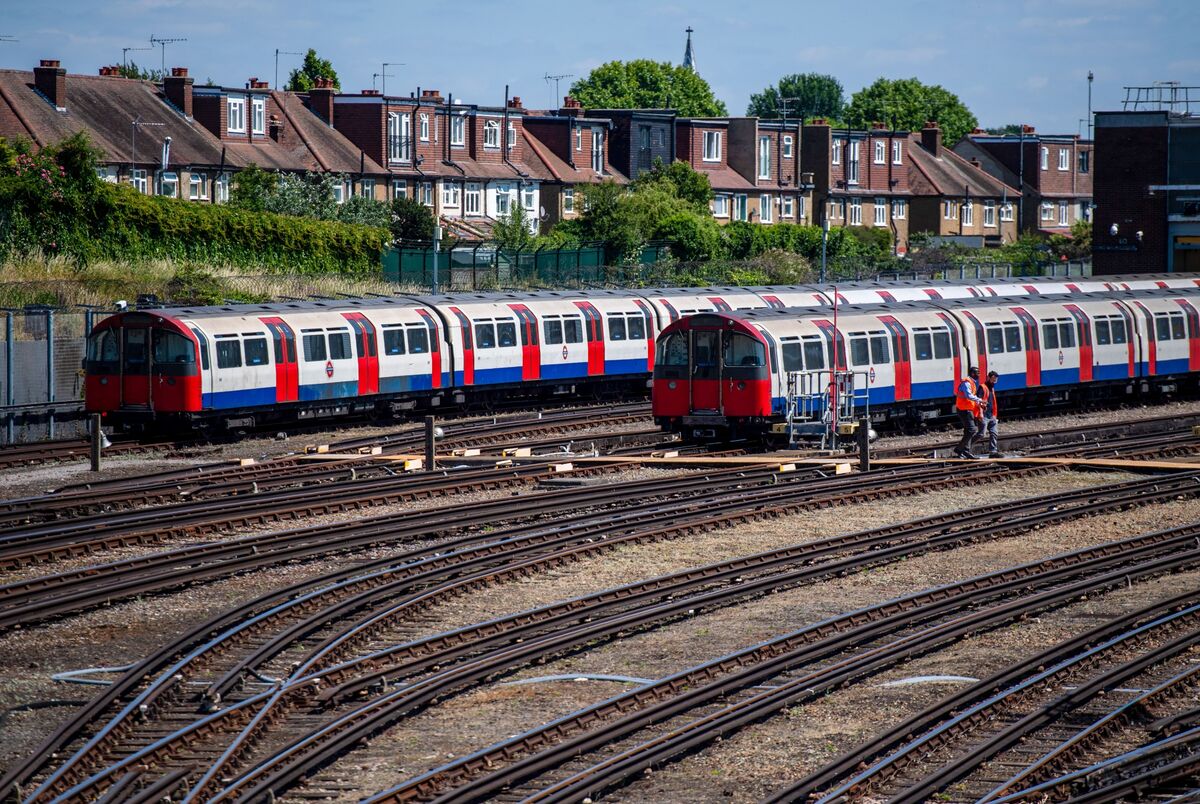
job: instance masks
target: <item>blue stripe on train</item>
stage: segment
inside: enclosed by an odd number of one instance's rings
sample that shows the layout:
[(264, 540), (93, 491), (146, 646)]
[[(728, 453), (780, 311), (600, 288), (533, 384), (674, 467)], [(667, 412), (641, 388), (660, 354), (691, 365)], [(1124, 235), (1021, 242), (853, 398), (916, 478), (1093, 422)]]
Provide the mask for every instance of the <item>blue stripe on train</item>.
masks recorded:
[(401, 393), (411, 391), (424, 391), (432, 389), (432, 379), (429, 374), (416, 375), (394, 376), (381, 376), (379, 382), (379, 392), (383, 394)]
[(954, 381), (927, 381), (925, 382), (916, 382), (912, 383), (911, 387), (912, 399), (917, 400), (943, 398), (949, 398), (954, 396)]
[(572, 362), (568, 363), (542, 364), (541, 368), (541, 377), (544, 379), (563, 379), (583, 377), (587, 376), (587, 362)]
[(303, 384), (299, 386), (298, 395), (300, 401), (307, 401), (330, 400), (357, 396), (357, 380), (349, 381), (314, 384)]
[(1177, 373), (1185, 373), (1189, 372), (1189, 359), (1186, 357), (1178, 359), (1164, 360), (1160, 359), (1156, 361), (1156, 375), (1172, 374)]
[(272, 386), (267, 388), (247, 389), (214, 392), (202, 394), (202, 409), (216, 409), (237, 408), (276, 404), (276, 388)]
[(632, 374), (643, 374), (647, 373), (647, 360), (645, 356), (631, 359), (605, 360), (605, 374), (609, 375)]

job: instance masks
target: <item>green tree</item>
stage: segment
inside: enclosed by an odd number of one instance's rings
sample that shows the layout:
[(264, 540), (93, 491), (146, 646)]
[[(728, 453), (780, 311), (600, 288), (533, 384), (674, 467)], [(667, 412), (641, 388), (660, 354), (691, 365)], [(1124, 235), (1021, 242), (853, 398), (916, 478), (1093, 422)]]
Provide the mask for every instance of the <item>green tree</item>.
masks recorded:
[(277, 173), (265, 170), (252, 163), (236, 174), (231, 190), (229, 203), (231, 207), (258, 212), (265, 211), (268, 199), (275, 191), (279, 183), (279, 177)]
[(118, 65), (118, 74), (125, 78), (145, 80), (156, 82), (162, 81), (164, 74), (161, 69), (145, 68), (141, 68), (135, 61), (130, 61), (126, 64)]
[(413, 198), (401, 197), (391, 201), (391, 222), (390, 227), (393, 240), (397, 242), (408, 241), (428, 242), (433, 240), (435, 223), (430, 209)]
[(661, 158), (656, 158), (651, 169), (640, 176), (632, 182), (631, 187), (635, 192), (640, 189), (656, 186), (667, 186), (676, 196), (693, 206), (698, 211), (708, 215), (709, 205), (714, 195), (709, 179), (686, 162), (677, 160), (665, 165)]
[(926, 85), (915, 78), (892, 80), (881, 77), (871, 85), (854, 94), (846, 110), (846, 121), (851, 126), (865, 128), (878, 121), (896, 129), (920, 130), (926, 121), (937, 121), (942, 130), (943, 140), (948, 144), (954, 144), (978, 125), (978, 120), (957, 96), (939, 85)]
[(529, 218), (523, 205), (519, 204), (511, 204), (510, 211), (505, 215), (499, 216), (492, 228), (492, 238), (498, 248), (509, 251), (528, 250), (533, 243), (534, 237), (530, 231)]
[(994, 135), (1019, 135), (1022, 131), (1022, 124), (1011, 123), (1002, 126), (985, 128), (986, 133)]
[(596, 68), (587, 76), (571, 85), (570, 94), (588, 108), (673, 108), (683, 116), (723, 116), (727, 114), (727, 105), (715, 98), (709, 84), (691, 69), (665, 62), (641, 59), (626, 62), (611, 61)]
[(789, 118), (797, 119), (802, 115), (807, 119), (818, 117), (834, 120), (842, 120), (845, 104), (844, 90), (840, 82), (831, 75), (810, 72), (783, 76), (775, 86), (767, 87), (761, 92), (752, 94), (746, 115), (769, 119), (781, 118), (780, 101), (787, 98), (786, 107)]
[(314, 49), (309, 48), (300, 67), (291, 71), (286, 88), (290, 92), (306, 92), (314, 87), (317, 78), (327, 78), (331, 80), (335, 89), (341, 90), (339, 78), (330, 61), (319, 57)]

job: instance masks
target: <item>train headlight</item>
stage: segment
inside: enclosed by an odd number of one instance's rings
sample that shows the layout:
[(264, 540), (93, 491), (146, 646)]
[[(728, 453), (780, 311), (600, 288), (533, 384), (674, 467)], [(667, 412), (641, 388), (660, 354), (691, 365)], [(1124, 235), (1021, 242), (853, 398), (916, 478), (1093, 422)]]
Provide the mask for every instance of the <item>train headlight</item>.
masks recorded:
[(676, 389), (677, 385), (676, 381), (669, 381), (668, 384), (668, 388), (672, 390)]
[(737, 384), (737, 390), (741, 391), (745, 390), (746, 386), (745, 382), (740, 380)]
[(107, 385), (108, 383), (108, 378), (106, 377), (101, 377), (98, 382), (102, 385)]

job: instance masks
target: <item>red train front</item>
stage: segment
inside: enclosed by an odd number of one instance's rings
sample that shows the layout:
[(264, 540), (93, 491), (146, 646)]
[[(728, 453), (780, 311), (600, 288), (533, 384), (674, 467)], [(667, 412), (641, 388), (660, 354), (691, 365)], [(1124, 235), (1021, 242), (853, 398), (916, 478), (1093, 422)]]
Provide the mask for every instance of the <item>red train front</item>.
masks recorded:
[(762, 333), (734, 314), (704, 313), (687, 317), (666, 327), (659, 336), (652, 387), (652, 411), (659, 426), (695, 438), (725, 437), (742, 435), (761, 428), (772, 411), (771, 378), (767, 342)]

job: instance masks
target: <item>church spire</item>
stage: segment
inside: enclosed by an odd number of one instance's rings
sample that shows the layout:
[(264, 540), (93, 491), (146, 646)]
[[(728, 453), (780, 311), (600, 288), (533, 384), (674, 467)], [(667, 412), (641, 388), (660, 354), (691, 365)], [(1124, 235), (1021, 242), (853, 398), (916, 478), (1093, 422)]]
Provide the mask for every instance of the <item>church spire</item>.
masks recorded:
[(696, 72), (696, 67), (693, 47), (692, 42), (692, 36), (693, 30), (690, 26), (686, 29), (687, 39), (683, 61), (683, 66)]

